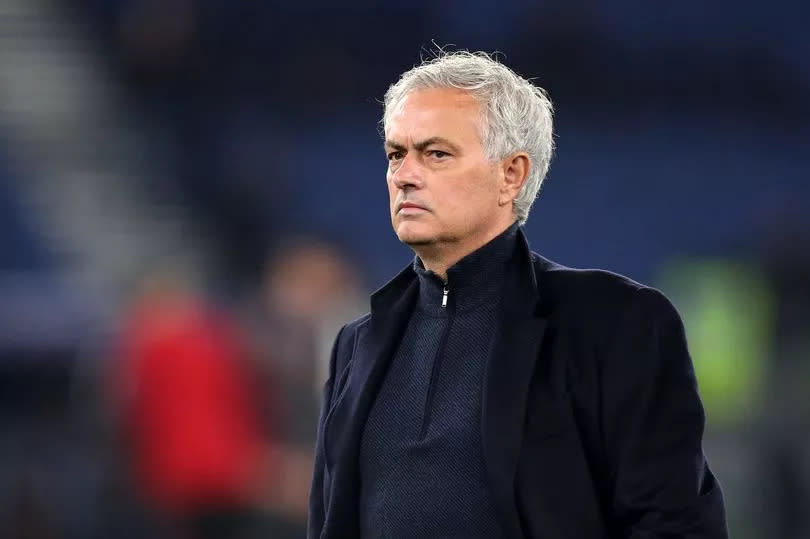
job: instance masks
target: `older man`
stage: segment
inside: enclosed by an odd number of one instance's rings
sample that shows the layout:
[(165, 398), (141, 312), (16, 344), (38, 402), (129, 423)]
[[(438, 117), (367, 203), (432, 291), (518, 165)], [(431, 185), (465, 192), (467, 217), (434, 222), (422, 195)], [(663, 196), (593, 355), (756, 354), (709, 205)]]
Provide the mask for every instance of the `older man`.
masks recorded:
[(553, 149), (552, 106), (543, 91), (485, 54), (445, 53), (405, 73), (386, 93), (383, 119), (391, 218), (396, 235), (416, 252), (414, 261), (371, 297), (371, 314), (346, 325), (337, 336), (324, 392), (310, 505), (309, 538), (639, 538), (666, 537), (719, 538), (727, 536), (721, 491), (701, 451), (704, 415), (679, 315), (660, 292), (606, 271), (568, 269), (531, 252), (521, 227), (546, 175)]

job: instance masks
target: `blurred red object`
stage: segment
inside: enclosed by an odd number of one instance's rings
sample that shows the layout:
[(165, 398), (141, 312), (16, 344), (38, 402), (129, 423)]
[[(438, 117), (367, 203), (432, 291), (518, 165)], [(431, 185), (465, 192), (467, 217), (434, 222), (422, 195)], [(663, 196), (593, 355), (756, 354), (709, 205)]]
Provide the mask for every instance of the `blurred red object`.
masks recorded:
[(189, 513), (205, 510), (249, 505), (261, 486), (256, 483), (267, 474), (268, 425), (258, 415), (258, 394), (252, 385), (245, 358), (246, 351), (233, 327), (223, 315), (215, 313), (201, 302), (183, 295), (167, 294), (154, 296), (139, 302), (125, 325), (123, 336), (123, 361), (119, 362), (114, 383), (124, 414), (122, 425), (131, 450), (135, 479), (150, 500), (160, 508), (175, 513)]

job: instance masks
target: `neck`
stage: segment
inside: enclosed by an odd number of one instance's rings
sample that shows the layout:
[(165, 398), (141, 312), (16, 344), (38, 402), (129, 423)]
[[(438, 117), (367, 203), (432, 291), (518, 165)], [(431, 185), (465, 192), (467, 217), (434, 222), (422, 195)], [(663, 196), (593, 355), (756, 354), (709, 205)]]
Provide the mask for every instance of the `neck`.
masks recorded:
[(514, 219), (494, 226), (484, 233), (476, 234), (461, 240), (412, 247), (426, 269), (438, 275), (442, 280), (447, 281), (447, 270), (460, 260), (488, 243), (505, 231), (514, 221)]

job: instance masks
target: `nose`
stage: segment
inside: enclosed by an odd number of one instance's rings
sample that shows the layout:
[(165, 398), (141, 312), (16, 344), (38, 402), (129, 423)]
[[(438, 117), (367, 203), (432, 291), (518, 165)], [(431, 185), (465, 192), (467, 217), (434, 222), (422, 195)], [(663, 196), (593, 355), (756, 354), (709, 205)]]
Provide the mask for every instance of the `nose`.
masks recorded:
[(391, 171), (391, 177), (394, 184), (398, 189), (405, 190), (421, 187), (423, 183), (421, 170), (415, 158), (408, 152), (395, 169)]

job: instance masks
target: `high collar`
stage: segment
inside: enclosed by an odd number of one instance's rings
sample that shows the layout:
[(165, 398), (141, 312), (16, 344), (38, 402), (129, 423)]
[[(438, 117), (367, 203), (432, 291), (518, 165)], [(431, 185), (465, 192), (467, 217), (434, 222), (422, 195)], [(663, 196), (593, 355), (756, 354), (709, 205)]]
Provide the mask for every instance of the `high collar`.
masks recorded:
[[(409, 309), (413, 307), (412, 299), (418, 298), (418, 294), (410, 294), (412, 287), (414, 292), (418, 291), (418, 281), (413, 263), (409, 263), (396, 276), (372, 293), (370, 297), (370, 311), (373, 319), (395, 308), (405, 308)], [(505, 304), (505, 308), (512, 311), (534, 310), (538, 300), (538, 276), (532, 263), (534, 255), (531, 251), (526, 237), (522, 227), (518, 227), (514, 253), (516, 257), (515, 261), (518, 265), (518, 273), (520, 280), (513, 297)]]
[(414, 258), (413, 267), (419, 283), (419, 296), (417, 302), (418, 307), (429, 314), (443, 315), (450, 311), (466, 310), (491, 301), (498, 296), (507, 264), (514, 251), (519, 225), (515, 222), (501, 233), (481, 247), (464, 257), (448, 269), (446, 282), (437, 274), (425, 268), (419, 256)]

